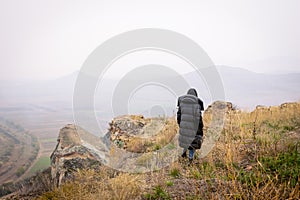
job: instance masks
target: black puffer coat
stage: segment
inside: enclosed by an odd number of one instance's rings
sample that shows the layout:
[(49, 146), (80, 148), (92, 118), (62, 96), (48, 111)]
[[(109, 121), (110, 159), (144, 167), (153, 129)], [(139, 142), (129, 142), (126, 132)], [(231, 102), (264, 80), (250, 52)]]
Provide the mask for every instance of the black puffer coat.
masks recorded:
[(196, 135), (200, 135), (203, 136), (203, 124), (202, 120), (201, 111), (204, 110), (203, 102), (197, 97), (197, 93), (195, 89), (192, 88), (188, 90), (187, 94), (182, 96), (178, 98), (178, 104), (177, 121), (179, 125), (180, 130), (179, 131), (179, 146), (183, 148), (188, 148), (191, 144), (195, 138)]

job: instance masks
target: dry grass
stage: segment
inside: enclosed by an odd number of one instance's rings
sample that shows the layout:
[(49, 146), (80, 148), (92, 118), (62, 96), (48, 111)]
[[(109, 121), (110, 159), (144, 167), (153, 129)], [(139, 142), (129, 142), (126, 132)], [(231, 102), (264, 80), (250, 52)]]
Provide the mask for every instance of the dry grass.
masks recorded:
[(145, 139), (144, 138), (140, 138), (136, 137), (137, 138), (134, 138), (129, 141), (128, 141), (127, 145), (127, 149), (125, 149), (131, 152), (140, 153), (142, 153), (147, 151), (147, 147), (149, 142)]
[(78, 170), (75, 174), (75, 179), (66, 183), (59, 188), (55, 188), (53, 191), (45, 193), (37, 199), (41, 200), (50, 199), (63, 199), (67, 200), (74, 199), (86, 200), (95, 199), (116, 199), (120, 200), (133, 199), (139, 195), (141, 191), (141, 181), (140, 177), (136, 175), (126, 174), (122, 173), (114, 176), (110, 176), (110, 172), (103, 167), (101, 171), (97, 172), (93, 170), (85, 169), (87, 170)]
[[(300, 157), (299, 153), (300, 135), (300, 103), (295, 104), (290, 104), (280, 107), (274, 107), (262, 109), (258, 109), (250, 113), (238, 111), (230, 111), (227, 115), (227, 120), (222, 134), (213, 151), (198, 165), (192, 168), (190, 173), (196, 178), (206, 179), (213, 178), (221, 181), (216, 186), (221, 193), (224, 199), (300, 199), (299, 187)], [(208, 195), (204, 199), (218, 199), (220, 198)], [(223, 182), (230, 183), (230, 186), (222, 187)]]
[[(254, 199), (300, 199), (299, 183), (300, 179), (300, 103), (277, 107), (258, 109), (252, 112), (231, 111), (227, 113), (225, 126), (221, 136), (212, 151), (208, 156), (202, 159), (196, 159), (192, 165), (188, 165), (187, 159), (176, 162), (167, 168), (158, 171), (145, 174), (127, 174), (111, 175), (104, 169), (97, 172), (90, 170), (84, 170), (77, 173), (76, 178), (73, 182), (69, 182), (51, 192), (46, 193), (38, 199)], [(168, 121), (169, 125), (154, 142), (160, 145), (165, 145), (172, 137), (172, 132), (177, 125), (175, 121)], [(140, 160), (141, 164), (145, 164), (147, 157)], [(206, 124), (210, 120), (204, 118)]]

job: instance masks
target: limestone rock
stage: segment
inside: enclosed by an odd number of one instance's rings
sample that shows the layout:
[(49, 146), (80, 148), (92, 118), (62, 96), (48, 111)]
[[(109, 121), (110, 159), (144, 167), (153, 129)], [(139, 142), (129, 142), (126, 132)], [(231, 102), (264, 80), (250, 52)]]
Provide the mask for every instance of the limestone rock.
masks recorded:
[[(113, 144), (122, 149), (126, 149), (130, 151), (132, 150), (127, 148), (133, 145), (129, 145), (132, 141), (136, 141), (134, 145), (134, 146), (138, 145), (136, 143), (143, 143), (144, 140), (146, 140), (151, 143), (151, 142), (160, 132), (166, 125), (166, 121), (169, 119), (159, 118), (145, 118), (141, 115), (125, 115), (114, 118), (110, 124), (109, 134), (110, 136), (110, 140)], [(143, 149), (140, 149), (140, 153), (146, 151), (144, 147)]]
[(58, 186), (69, 177), (71, 177), (73, 172), (78, 169), (85, 168), (95, 168), (99, 167), (102, 163), (106, 163), (106, 157), (105, 152), (107, 152), (106, 146), (105, 146), (100, 138), (88, 133), (84, 130), (77, 126), (69, 124), (60, 130), (58, 138), (58, 143), (50, 158), (51, 160), (51, 173), (52, 181)]

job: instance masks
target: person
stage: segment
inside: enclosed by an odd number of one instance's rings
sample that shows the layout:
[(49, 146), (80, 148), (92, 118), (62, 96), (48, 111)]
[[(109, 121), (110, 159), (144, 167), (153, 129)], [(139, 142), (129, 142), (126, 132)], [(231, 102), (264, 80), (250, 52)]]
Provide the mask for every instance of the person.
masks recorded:
[(204, 110), (204, 105), (202, 100), (198, 97), (197, 92), (194, 88), (190, 88), (187, 93), (187, 94), (179, 97), (177, 103), (178, 108), (177, 115), (177, 122), (179, 126), (179, 146), (183, 148), (182, 157), (187, 157), (187, 150), (189, 150), (189, 154), (188, 158), (191, 163), (194, 157), (195, 149), (200, 149), (203, 139), (203, 124), (201, 112)]

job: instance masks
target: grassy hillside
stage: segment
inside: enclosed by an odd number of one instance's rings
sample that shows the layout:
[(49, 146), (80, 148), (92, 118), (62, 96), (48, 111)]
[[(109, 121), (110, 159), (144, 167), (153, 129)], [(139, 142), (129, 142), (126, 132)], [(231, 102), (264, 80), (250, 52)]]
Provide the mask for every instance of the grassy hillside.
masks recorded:
[[(187, 160), (181, 159), (173, 163), (168, 167), (158, 171), (141, 174), (132, 174), (117, 172), (104, 167), (97, 171), (89, 169), (83, 169), (76, 172), (73, 180), (65, 183), (61, 186), (43, 194), (37, 199), (300, 199), (300, 193), (299, 189), (300, 171), (300, 103), (292, 103), (274, 107), (259, 107), (251, 113), (234, 110), (229, 111), (226, 116), (226, 123), (220, 137), (212, 151), (203, 159), (196, 158), (190, 166)], [(204, 115), (205, 127), (210, 125), (209, 119)]]
[(31, 162), (35, 160), (37, 156), (39, 149), (37, 138), (32, 135), (25, 130), (19, 125), (15, 123), (4, 118), (0, 117), (0, 184), (9, 182), (13, 182), (20, 178), (26, 171), (30, 166)]

